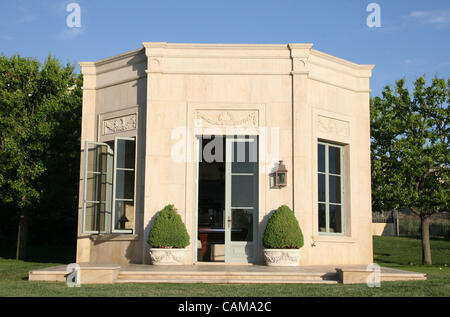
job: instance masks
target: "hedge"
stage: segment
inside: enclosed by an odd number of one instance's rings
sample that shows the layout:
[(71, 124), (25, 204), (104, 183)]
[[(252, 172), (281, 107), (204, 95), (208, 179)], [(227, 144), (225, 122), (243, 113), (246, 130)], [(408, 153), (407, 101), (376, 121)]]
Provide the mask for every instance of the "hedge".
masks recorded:
[(160, 211), (151, 228), (148, 239), (149, 245), (154, 248), (184, 248), (190, 244), (190, 238), (185, 226), (180, 216), (176, 211), (173, 205), (167, 205), (164, 209)]
[(266, 249), (300, 249), (304, 244), (304, 238), (297, 219), (291, 209), (287, 205), (281, 206), (273, 213), (268, 221), (263, 237), (263, 243)]

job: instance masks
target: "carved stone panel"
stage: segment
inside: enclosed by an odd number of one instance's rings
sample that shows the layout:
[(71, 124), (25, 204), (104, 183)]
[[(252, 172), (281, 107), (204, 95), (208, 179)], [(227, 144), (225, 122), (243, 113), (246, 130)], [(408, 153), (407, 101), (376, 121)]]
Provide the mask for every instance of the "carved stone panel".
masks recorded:
[(319, 115), (317, 121), (318, 131), (324, 133), (328, 135), (335, 135), (343, 137), (349, 137), (350, 135), (350, 129), (349, 122), (333, 118), (322, 116)]
[(217, 127), (221, 128), (225, 127), (236, 128), (258, 128), (259, 122), (258, 111), (232, 110), (200, 110), (195, 112), (195, 119), (201, 122), (202, 127)]
[(103, 135), (107, 135), (117, 133), (123, 132), (136, 129), (136, 124), (137, 118), (136, 114), (133, 114), (125, 116), (104, 120), (103, 123)]

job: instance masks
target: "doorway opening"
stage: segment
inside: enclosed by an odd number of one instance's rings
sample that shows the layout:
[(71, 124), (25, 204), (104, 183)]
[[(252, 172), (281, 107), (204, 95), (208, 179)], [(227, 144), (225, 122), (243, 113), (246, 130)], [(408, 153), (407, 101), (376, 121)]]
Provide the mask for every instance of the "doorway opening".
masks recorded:
[(257, 254), (258, 200), (258, 136), (224, 136), (220, 135), (210, 136), (202, 135), (198, 140), (199, 161), (198, 166), (197, 233), (198, 237), (197, 246), (197, 261), (204, 262), (223, 262), (244, 263), (255, 262)]
[[(198, 176), (198, 237), (200, 241), (198, 256), (198, 260), (204, 262), (225, 262), (225, 162), (225, 155), (226, 147), (222, 136), (204, 136), (199, 140), (200, 158)], [(211, 147), (211, 153), (215, 159), (204, 157), (203, 153), (207, 152)]]

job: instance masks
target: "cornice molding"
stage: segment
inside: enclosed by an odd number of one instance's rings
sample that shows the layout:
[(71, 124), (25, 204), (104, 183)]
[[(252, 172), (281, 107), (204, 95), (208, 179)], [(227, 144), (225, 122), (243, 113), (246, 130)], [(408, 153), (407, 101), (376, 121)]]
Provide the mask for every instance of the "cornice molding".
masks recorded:
[[(92, 74), (90, 73), (85, 73), (85, 69), (90, 68), (88, 67), (93, 67), (95, 71), (94, 74), (104, 73), (102, 72), (97, 72), (96, 68), (113, 63), (114, 62), (119, 61), (133, 57), (138, 55), (143, 52), (143, 48), (140, 48), (135, 50), (127, 52), (121, 54), (106, 58), (93, 62), (79, 62), (79, 64), (82, 69), (82, 73), (85, 74)], [(113, 69), (119, 69), (123, 67), (121, 67), (117, 67)]]
[(81, 71), (83, 75), (95, 75), (96, 73), (96, 66), (94, 62), (79, 62), (80, 68), (81, 66)]
[(364, 64), (357, 64), (344, 59), (339, 58), (335, 56), (319, 51), (312, 49), (311, 51), (311, 55), (325, 59), (329, 61), (333, 62), (358, 70), (372, 70), (375, 66), (376, 65)]
[(209, 43), (178, 43), (156, 42), (142, 42), (143, 46), (146, 48), (153, 48), (176, 49), (216, 49), (239, 50), (243, 49), (248, 50), (286, 50), (289, 46), (286, 44), (231, 44)]
[[(191, 43), (143, 42), (143, 48), (138, 49), (94, 62), (80, 62), (83, 74), (93, 76), (119, 69), (128, 65), (115, 64), (108, 67), (101, 67), (118, 61), (125, 60), (144, 53), (142, 62), (148, 61), (146, 75), (159, 74), (225, 75), (306, 75), (309, 79), (318, 81), (357, 92), (367, 92), (371, 90), (359, 89), (347, 83), (334, 83), (314, 72), (315, 67), (322, 67), (357, 78), (370, 78), (374, 65), (360, 65), (313, 49), (313, 43), (265, 44), (225, 44)], [(235, 70), (229, 72), (225, 69), (216, 71), (203, 68), (186, 70), (182, 68), (170, 70), (168, 63), (177, 59), (211, 59), (224, 60), (253, 59), (257, 60), (270, 59), (281, 61), (291, 60), (291, 67), (285, 67), (278, 69), (254, 69), (250, 68), (246, 71)], [(143, 78), (139, 76), (94, 88), (92, 84), (86, 85), (85, 89), (97, 89), (119, 84), (123, 82)]]
[(140, 48), (138, 49), (137, 49), (130, 51), (117, 55), (103, 59), (96, 61), (95, 64), (98, 68), (98, 66), (102, 66), (113, 62), (118, 61), (132, 57), (136, 56), (143, 52), (143, 50), (144, 49)]

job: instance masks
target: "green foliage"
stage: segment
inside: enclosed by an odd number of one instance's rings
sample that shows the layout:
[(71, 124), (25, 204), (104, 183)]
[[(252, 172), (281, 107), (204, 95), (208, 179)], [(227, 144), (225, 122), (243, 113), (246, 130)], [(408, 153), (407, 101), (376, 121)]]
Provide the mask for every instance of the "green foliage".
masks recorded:
[(40, 178), (47, 170), (46, 157), (51, 141), (58, 129), (64, 122), (60, 121), (62, 113), (73, 111), (72, 99), (74, 94), (79, 94), (80, 87), (77, 83), (77, 77), (73, 71), (73, 66), (62, 67), (56, 59), (49, 57), (43, 65), (34, 59), (17, 56), (8, 57), (0, 56), (0, 166), (0, 200), (5, 203), (15, 203), (21, 208), (30, 206), (39, 200), (43, 191), (40, 182)]
[(3, 219), (9, 219), (0, 224), (0, 231), (6, 234), (10, 241), (18, 235), (14, 231), (18, 213), (29, 218), (31, 229), (28, 240), (35, 242), (74, 241), (76, 237), (76, 216), (79, 173), (81, 112), (82, 102), (82, 77), (74, 72), (74, 65), (61, 65), (59, 61), (51, 56), (42, 64), (34, 58), (24, 58), (17, 55), (9, 57), (0, 56), (0, 207)]
[(281, 206), (273, 213), (268, 221), (263, 237), (263, 243), (265, 248), (276, 249), (300, 249), (304, 244), (303, 235), (298, 222), (292, 210), (285, 205)]
[(190, 238), (185, 226), (180, 216), (176, 211), (173, 205), (168, 205), (159, 213), (150, 230), (148, 241), (149, 245), (155, 248), (184, 248), (190, 244)]
[(425, 217), (440, 211), (448, 211), (450, 178), (449, 117), (450, 80), (434, 78), (428, 87), (425, 80), (422, 76), (414, 82), (414, 90), (411, 94), (406, 87), (404, 79), (397, 81), (394, 91), (388, 86), (383, 90), (382, 97), (376, 97), (371, 100), (372, 176), (373, 210), (390, 210), (394, 208), (407, 207), (420, 216)]

